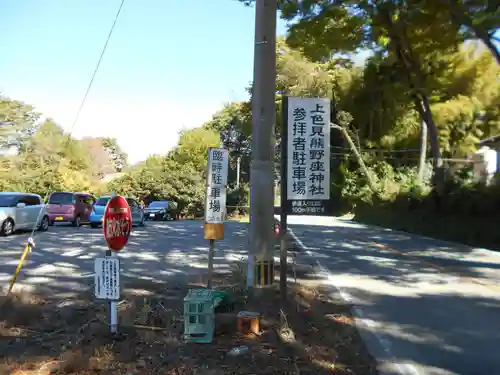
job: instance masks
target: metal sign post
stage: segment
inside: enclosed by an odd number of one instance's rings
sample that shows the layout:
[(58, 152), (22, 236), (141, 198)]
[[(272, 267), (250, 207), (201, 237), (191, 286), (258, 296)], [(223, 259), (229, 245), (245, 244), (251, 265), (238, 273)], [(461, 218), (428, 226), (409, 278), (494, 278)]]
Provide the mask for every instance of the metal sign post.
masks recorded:
[(208, 152), (208, 170), (206, 184), (205, 219), (204, 228), (204, 238), (209, 241), (209, 248), (208, 275), (207, 288), (211, 288), (212, 286), (214, 260), (215, 240), (224, 240), (224, 221), (226, 217), (226, 209), (227, 187), (229, 153), (228, 150), (217, 148), (210, 148)]
[(330, 173), (330, 100), (325, 98), (311, 98), (283, 97), (281, 153), (281, 201), (280, 224), (281, 237), (280, 248), (280, 286), (282, 297), (286, 296), (287, 256), (285, 237), (287, 230), (287, 215), (327, 215), (331, 214), (333, 202), (330, 193), (331, 178)]
[(110, 311), (110, 329), (112, 334), (118, 334), (118, 321), (117, 302), (120, 297), (120, 262), (117, 253), (124, 248), (128, 241), (132, 227), (132, 221), (130, 208), (126, 199), (121, 196), (113, 196), (106, 206), (103, 221), (103, 225), (104, 235), (109, 249), (107, 250), (104, 258), (96, 258), (94, 266), (95, 270), (95, 297), (99, 299), (104, 299), (109, 301)]

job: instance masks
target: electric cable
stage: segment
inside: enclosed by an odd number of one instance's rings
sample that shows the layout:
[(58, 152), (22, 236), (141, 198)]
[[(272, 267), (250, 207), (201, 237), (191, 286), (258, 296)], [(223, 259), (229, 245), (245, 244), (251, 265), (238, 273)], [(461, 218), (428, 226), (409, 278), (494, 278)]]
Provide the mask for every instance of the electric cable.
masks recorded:
[[(63, 149), (69, 145), (74, 130), (79, 119), (99, 69), (107, 49), (115, 28), (125, 2), (125, 0), (121, 0), (120, 4), (116, 13), (111, 27), (92, 75), (81, 102), (76, 113), (74, 120), (69, 130), (66, 140), (63, 145)], [(46, 211), (43, 207), (39, 212), (35, 224), (25, 247), (25, 253), (35, 246), (34, 237), (39, 225), (43, 224), (40, 221), (42, 214)], [(10, 293), (20, 270), (26, 254), (24, 254), (20, 261), (16, 272), (13, 277), (7, 294), (11, 294)], [(61, 166), (62, 162), (62, 157), (55, 167), (54, 171), (57, 172)], [(51, 192), (50, 190), (46, 195), (44, 201), (48, 203)]]

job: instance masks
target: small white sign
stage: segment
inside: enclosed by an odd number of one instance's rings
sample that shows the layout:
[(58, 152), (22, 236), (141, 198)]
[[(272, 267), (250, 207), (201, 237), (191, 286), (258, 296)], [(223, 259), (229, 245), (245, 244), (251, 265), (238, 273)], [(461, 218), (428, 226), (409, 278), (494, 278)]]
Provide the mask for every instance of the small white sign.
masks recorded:
[(226, 186), (228, 179), (228, 170), (229, 154), (228, 150), (224, 149), (211, 148), (209, 149), (208, 162), (207, 185), (210, 186)]
[(306, 98), (288, 97), (287, 127), (288, 134), (287, 151), (287, 200), (330, 200), (330, 100), (323, 98)]
[(208, 186), (206, 193), (205, 218), (206, 223), (214, 224), (223, 223), (226, 217), (226, 202), (227, 192), (226, 187), (222, 186)]
[(95, 274), (95, 297), (99, 299), (116, 300), (120, 299), (120, 284), (119, 280), (120, 266), (118, 257), (107, 257), (103, 258), (96, 258), (94, 266)]

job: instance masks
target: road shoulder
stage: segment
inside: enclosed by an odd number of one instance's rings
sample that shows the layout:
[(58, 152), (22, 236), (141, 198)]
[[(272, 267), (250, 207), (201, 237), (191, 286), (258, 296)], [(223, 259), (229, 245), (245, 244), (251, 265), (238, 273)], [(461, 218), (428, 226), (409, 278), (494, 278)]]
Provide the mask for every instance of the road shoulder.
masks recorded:
[(322, 280), (325, 292), (334, 298), (340, 298), (347, 304), (351, 305), (351, 313), (361, 338), (366, 346), (369, 352), (377, 362), (377, 370), (380, 375), (419, 375), (418, 370), (411, 364), (398, 361), (393, 355), (391, 349), (391, 343), (377, 333), (375, 324), (369, 319), (367, 319), (361, 306), (356, 306), (351, 296), (345, 291), (338, 287), (332, 282), (333, 276), (330, 270), (324, 267), (321, 263), (312, 253), (302, 239), (296, 236), (292, 229), (288, 227), (288, 232), (293, 243), (293, 247), (298, 250), (301, 261), (309, 263), (317, 279)]

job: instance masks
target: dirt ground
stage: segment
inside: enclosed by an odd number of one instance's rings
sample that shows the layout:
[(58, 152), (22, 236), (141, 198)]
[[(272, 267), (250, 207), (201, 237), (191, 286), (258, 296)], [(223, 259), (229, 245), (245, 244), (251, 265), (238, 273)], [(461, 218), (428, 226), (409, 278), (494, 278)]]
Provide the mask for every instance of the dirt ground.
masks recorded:
[[(163, 374), (182, 375), (262, 374), (299, 375), (346, 374), (366, 375), (376, 374), (375, 362), (367, 352), (354, 326), (348, 305), (323, 293), (318, 281), (302, 279), (298, 274), (297, 283), (290, 283), (287, 306), (281, 311), (279, 294), (276, 289), (267, 290), (260, 296), (249, 299), (241, 284), (240, 275), (215, 275), (216, 288), (228, 290), (235, 298), (237, 311), (242, 309), (256, 311), (262, 315), (260, 335), (246, 336), (237, 333), (234, 313), (221, 314), (224, 319), (217, 319), (216, 334), (211, 344), (193, 344), (183, 342), (183, 299), (189, 288), (199, 288), (204, 280), (195, 278), (181, 282), (168, 281), (161, 284), (142, 281), (124, 281), (123, 299), (119, 304), (120, 336), (113, 337), (109, 334), (107, 304), (96, 301), (90, 291), (75, 298), (65, 299), (44, 293), (16, 294), (2, 300), (0, 310), (0, 375), (92, 374), (147, 375)], [(231, 348), (247, 345), (248, 351), (235, 356), (230, 355)], [(279, 330), (283, 326), (289, 330)]]

